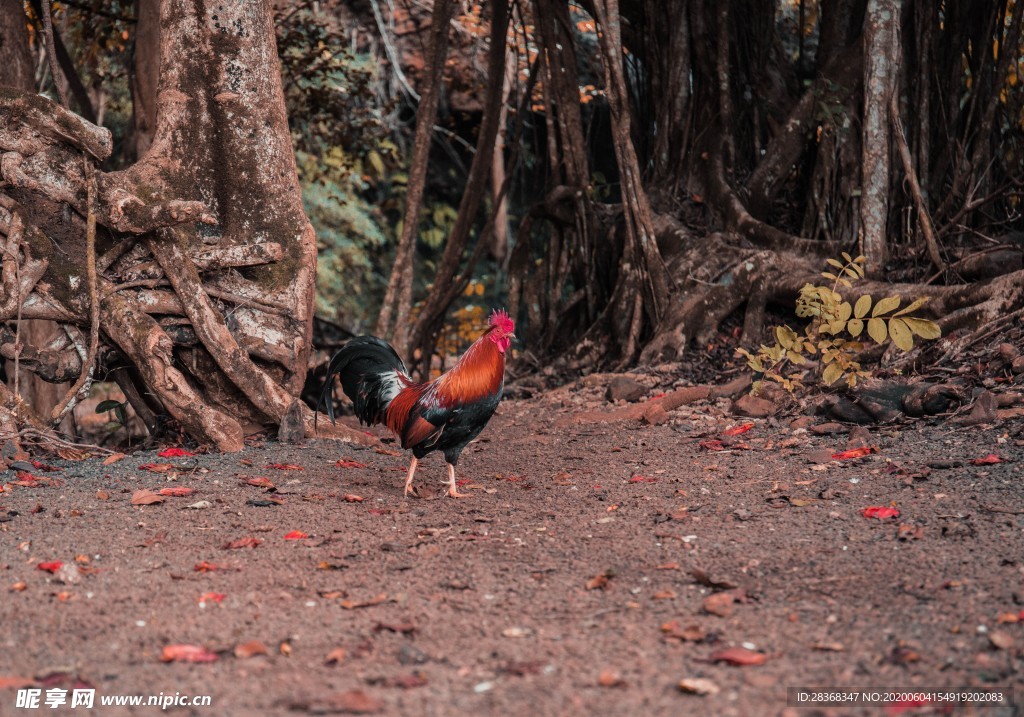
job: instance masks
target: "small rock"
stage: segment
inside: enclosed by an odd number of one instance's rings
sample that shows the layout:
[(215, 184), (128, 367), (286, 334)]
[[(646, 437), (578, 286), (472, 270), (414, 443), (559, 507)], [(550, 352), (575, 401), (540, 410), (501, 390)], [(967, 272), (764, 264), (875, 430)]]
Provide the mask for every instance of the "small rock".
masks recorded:
[(827, 422), (811, 426), (808, 430), (815, 435), (826, 435), (847, 433), (850, 429), (843, 424), (835, 422)]
[(1019, 356), (1011, 361), (1011, 371), (1016, 374), (1024, 373), (1024, 356)]
[(617, 377), (609, 383), (606, 393), (606, 399), (611, 402), (622, 400), (629, 402), (637, 402), (647, 394), (647, 387), (631, 378), (623, 377)]
[(429, 661), (429, 656), (423, 651), (411, 644), (405, 642), (399, 650), (397, 656), (398, 662), (404, 665), (423, 664)]
[(792, 430), (806, 429), (813, 430), (812, 426), (817, 419), (813, 416), (801, 416), (791, 421), (789, 425)]
[(773, 402), (766, 399), (745, 394), (734, 401), (731, 408), (732, 413), (739, 415), (757, 418), (763, 418), (768, 416), (775, 412), (776, 407)]

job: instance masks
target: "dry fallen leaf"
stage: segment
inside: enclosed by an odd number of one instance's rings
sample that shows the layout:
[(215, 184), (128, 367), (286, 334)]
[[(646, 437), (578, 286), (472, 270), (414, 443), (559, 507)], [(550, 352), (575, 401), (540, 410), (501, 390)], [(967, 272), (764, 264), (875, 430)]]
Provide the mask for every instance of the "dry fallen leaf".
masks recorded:
[(624, 687), (626, 684), (618, 672), (610, 668), (606, 668), (600, 672), (597, 679), (598, 685), (605, 687)]
[(365, 464), (357, 461), (351, 458), (346, 458), (339, 459), (335, 464), (335, 466), (341, 468), (365, 468), (368, 466)]
[(715, 695), (721, 690), (713, 681), (705, 678), (682, 678), (677, 685), (681, 691), (686, 693), (704, 696)]
[(141, 489), (136, 491), (135, 492), (131, 500), (131, 505), (144, 505), (159, 504), (165, 501), (166, 498), (148, 489)]
[(194, 457), (196, 454), (184, 449), (176, 447), (171, 447), (163, 450), (158, 453), (157, 456), (162, 458), (183, 457)]
[(110, 496), (109, 492), (101, 489), (96, 492), (96, 498), (100, 500), (109, 500)]
[(365, 499), (361, 496), (353, 494), (347, 494), (342, 497), (347, 502), (354, 503), (359, 502), (363, 502)]
[(250, 547), (255, 548), (263, 542), (261, 539), (250, 536), (226, 543), (222, 547), (222, 549), (238, 549)]
[(260, 640), (255, 640), (237, 645), (234, 649), (234, 654), (237, 659), (245, 659), (260, 655), (269, 655), (268, 649)]
[(388, 597), (387, 593), (381, 593), (367, 600), (362, 601), (346, 599), (340, 602), (341, 606), (345, 609), (353, 609), (367, 607), (377, 605), (387, 601)]
[(989, 639), (991, 643), (995, 648), (1003, 650), (1010, 650), (1014, 645), (1014, 638), (1009, 634), (999, 630), (989, 633)]
[(139, 470), (143, 470), (151, 472), (155, 472), (160, 473), (172, 471), (172, 465), (168, 463), (154, 464), (156, 463), (149, 463), (147, 464), (143, 464), (139, 466)]
[(13, 584), (9, 589), (9, 591), (14, 592), (24, 592), (27, 588), (27, 583), (20, 581)]
[(323, 708), (328, 713), (338, 712), (356, 714), (370, 714), (380, 712), (383, 708), (383, 703), (359, 689), (354, 689), (332, 695), (326, 699)]
[(210, 602), (221, 603), (226, 597), (224, 593), (209, 592), (204, 594), (198, 598), (198, 602), (204, 603), (205, 602)]
[(121, 453), (114, 453), (103, 460), (102, 465), (107, 466), (111, 465), (125, 458), (127, 454)]
[(812, 645), (812, 649), (820, 651), (837, 652), (842, 652), (846, 649), (843, 644), (838, 642), (819, 642)]
[(324, 664), (331, 665), (341, 664), (345, 659), (347, 655), (345, 648), (338, 647), (330, 651), (324, 659)]
[(975, 459), (970, 462), (974, 465), (985, 465), (1001, 463), (1004, 460), (997, 454), (991, 453), (983, 457)]
[(863, 517), (868, 519), (873, 518), (884, 520), (890, 518), (896, 518), (900, 516), (900, 511), (895, 508), (883, 506), (869, 506), (861, 511)]
[(218, 655), (210, 651), (203, 647), (189, 644), (178, 644), (164, 646), (160, 659), (165, 662), (179, 661), (184, 662), (195, 662), (199, 663), (212, 662), (218, 660)]
[(591, 578), (587, 581), (585, 586), (587, 590), (606, 589), (611, 578), (614, 577), (614, 572), (610, 571), (606, 571)]
[(700, 642), (704, 640), (706, 636), (705, 630), (697, 625), (691, 625), (684, 627), (680, 625), (679, 621), (674, 619), (661, 625), (661, 630), (666, 640), (674, 640), (688, 642)]
[(265, 466), (266, 468), (270, 468), (280, 470), (305, 470), (302, 466), (294, 464), (273, 463)]
[(275, 487), (271, 480), (268, 478), (260, 476), (247, 478), (243, 481), (249, 485), (270, 489)]
[(657, 600), (670, 600), (674, 599), (678, 596), (675, 591), (671, 589), (665, 589), (657, 592), (652, 595), (652, 599)]
[(863, 457), (871, 454), (875, 449), (870, 446), (864, 446), (836, 453), (831, 455), (832, 460), (845, 460)]
[(183, 487), (173, 487), (163, 488), (158, 491), (158, 495), (164, 496), (183, 497), (191, 495), (195, 490), (191, 488), (181, 486)]
[(763, 664), (768, 660), (765, 654), (756, 652), (742, 647), (730, 647), (712, 653), (709, 658), (710, 662), (722, 662), (729, 665), (736, 666), (754, 666)]
[(736, 436), (745, 433), (753, 428), (755, 424), (753, 423), (747, 423), (722, 431), (722, 436)]
[(703, 600), (703, 608), (705, 612), (722, 617), (729, 617), (735, 610), (734, 604), (736, 600), (735, 594), (730, 591), (712, 594)]

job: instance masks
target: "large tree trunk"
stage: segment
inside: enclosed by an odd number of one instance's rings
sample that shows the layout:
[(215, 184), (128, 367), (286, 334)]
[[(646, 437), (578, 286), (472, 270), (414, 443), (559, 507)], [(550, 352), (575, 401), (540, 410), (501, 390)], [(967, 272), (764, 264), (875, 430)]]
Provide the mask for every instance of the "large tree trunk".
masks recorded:
[[(160, 67), (153, 143), (138, 163), (123, 171), (93, 175), (87, 168), (110, 154), (110, 134), (40, 97), (7, 91), (0, 95), (0, 172), (10, 185), (3, 222), (9, 250), (4, 259), (5, 320), (21, 309), (23, 316), (54, 318), (104, 337), (137, 367), (146, 394), (197, 439), (227, 450), (240, 450), (245, 431), (281, 422), (303, 387), (310, 353), (316, 248), (313, 230), (303, 211), (281, 88), (270, 2), (223, 3), (162, 0), (159, 7)], [(83, 217), (94, 215), (100, 227), (95, 265), (87, 257)], [(366, 440), (362, 433), (339, 428), (336, 433), (354, 440)], [(92, 373), (95, 351), (82, 370)], [(312, 432), (312, 413), (306, 410), (305, 423)]]

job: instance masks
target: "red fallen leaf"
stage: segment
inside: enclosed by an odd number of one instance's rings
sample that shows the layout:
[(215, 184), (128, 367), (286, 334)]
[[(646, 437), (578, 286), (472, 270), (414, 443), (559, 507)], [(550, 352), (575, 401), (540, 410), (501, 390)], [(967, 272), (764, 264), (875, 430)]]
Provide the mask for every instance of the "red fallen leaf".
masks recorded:
[(991, 453), (983, 457), (972, 460), (972, 465), (983, 465), (994, 464), (1003, 462), (1003, 459), (997, 454)]
[(36, 469), (41, 470), (45, 472), (61, 472), (65, 469), (43, 463), (37, 460), (32, 460), (31, 463)]
[(185, 457), (192, 457), (197, 454), (184, 449), (176, 447), (169, 447), (159, 452), (157, 456), (162, 458)]
[(221, 570), (229, 570), (234, 569), (229, 567), (216, 564), (205, 561), (201, 561), (194, 566), (194, 571), (203, 573), (204, 572), (209, 572)]
[(873, 452), (873, 448), (866, 446), (860, 447), (832, 454), (830, 459), (837, 460), (845, 460), (867, 456)]
[(209, 592), (204, 594), (198, 598), (198, 602), (213, 602), (220, 603), (226, 598), (226, 594), (219, 593), (213, 592)]
[(647, 400), (652, 401), (661, 398), (665, 397), (667, 393), (663, 392), (659, 392), (659, 393), (653, 395)]
[(153, 472), (169, 472), (172, 468), (171, 464), (163, 463), (159, 464), (153, 463), (139, 465), (139, 470), (143, 470)]
[(646, 477), (639, 475), (635, 475), (628, 480), (628, 483), (639, 483), (643, 482), (648, 483), (652, 483), (657, 482), (657, 479), (652, 477)]
[(162, 496), (184, 497), (190, 495), (195, 491), (191, 488), (187, 487), (169, 487), (158, 490), (158, 494)]
[(149, 505), (162, 503), (166, 500), (163, 496), (147, 489), (141, 489), (134, 492), (131, 501), (131, 505)]
[(271, 468), (279, 470), (305, 470), (302, 466), (291, 464), (274, 463), (264, 466), (267, 468)]
[(255, 548), (263, 542), (261, 539), (250, 536), (229, 542), (222, 546), (222, 549), (238, 549), (250, 547)]
[(880, 520), (884, 520), (890, 518), (895, 518), (900, 516), (900, 511), (895, 508), (884, 506), (869, 506), (861, 511), (863, 517), (868, 519), (872, 518), (876, 518)]
[(367, 465), (350, 458), (344, 458), (339, 460), (335, 464), (335, 466), (341, 468), (366, 468)]
[(722, 432), (722, 436), (734, 436), (742, 434), (750, 430), (754, 427), (755, 423), (747, 423), (726, 430)]
[(712, 440), (706, 440), (699, 443), (700, 447), (708, 450), (715, 451), (719, 451), (724, 450), (724, 446), (721, 440), (714, 439)]
[(63, 562), (59, 561), (53, 561), (49, 562), (42, 562), (36, 565), (37, 569), (45, 571), (52, 573), (56, 573), (63, 566)]
[(470, 484), (472, 481), (472, 479), (464, 478), (466, 479), (458, 479), (455, 484), (459, 487), (461, 487)]
[(270, 479), (262, 476), (258, 476), (245, 479), (245, 484), (270, 489), (275, 487)]
[(381, 516), (389, 514), (392, 512), (390, 509), (385, 509), (371, 508), (367, 511), (372, 515), (377, 516)]
[(358, 502), (363, 502), (365, 499), (361, 496), (353, 494), (347, 494), (342, 498), (346, 501), (351, 503)]
[(210, 651), (203, 647), (189, 644), (179, 644), (175, 645), (169, 645), (164, 647), (160, 658), (162, 662), (171, 662), (176, 661), (201, 663), (217, 661), (219, 659), (217, 654)]
[(740, 647), (731, 647), (712, 653), (708, 660), (712, 662), (723, 662), (729, 665), (745, 667), (746, 666), (754, 666), (764, 664), (767, 660), (767, 655)]
[(296, 530), (290, 532), (284, 536), (284, 540), (298, 540), (305, 539), (309, 537), (306, 533)]

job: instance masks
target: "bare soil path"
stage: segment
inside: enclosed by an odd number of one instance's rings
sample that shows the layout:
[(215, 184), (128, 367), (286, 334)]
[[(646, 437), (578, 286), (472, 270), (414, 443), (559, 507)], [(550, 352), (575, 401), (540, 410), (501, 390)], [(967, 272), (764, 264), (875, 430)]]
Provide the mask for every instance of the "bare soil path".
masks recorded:
[[(923, 421), (872, 431), (866, 456), (831, 459), (848, 447), (846, 435), (815, 436), (783, 419), (737, 419), (713, 401), (677, 409), (663, 425), (575, 423), (565, 418), (601, 402), (600, 390), (583, 388), (505, 404), (460, 465), (465, 501), (443, 496), (444, 463), (431, 455), (417, 475), (422, 497), (402, 499), (406, 455), (322, 441), (299, 446), (255, 445), (238, 454), (162, 458), (146, 451), (105, 466), (100, 458), (52, 462), (53, 472), (35, 467), (30, 477), (2, 474), (0, 505), (0, 716), (37, 714), (156, 715), (158, 707), (100, 707), (101, 695), (210, 695), (212, 706), (169, 707), (167, 714), (218, 716), (357, 713), (389, 715), (675, 715), (1020, 714), (1024, 618), (1024, 499), (1020, 420), (970, 428)], [(791, 687), (855, 688), (871, 692), (953, 690), (1002, 695), (1002, 702), (948, 708), (904, 702), (809, 709), (786, 701)], [(95, 708), (18, 709), (17, 688), (71, 688), (96, 688)], [(899, 517), (864, 517), (870, 506), (898, 509)], [(171, 488), (160, 503), (143, 493)], [(211, 662), (161, 661), (177, 655)], [(993, 453), (1000, 462), (972, 463)]]

